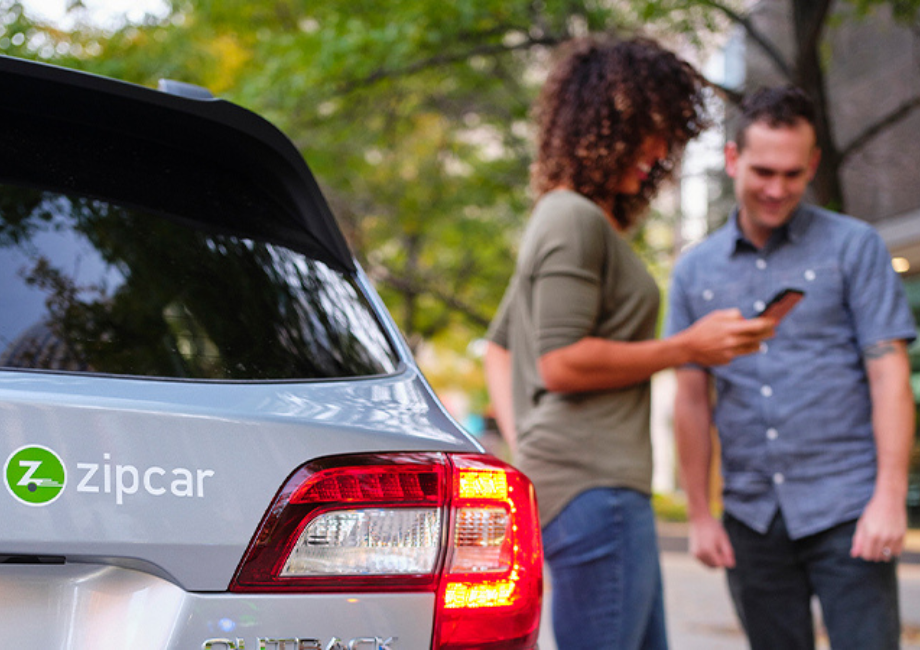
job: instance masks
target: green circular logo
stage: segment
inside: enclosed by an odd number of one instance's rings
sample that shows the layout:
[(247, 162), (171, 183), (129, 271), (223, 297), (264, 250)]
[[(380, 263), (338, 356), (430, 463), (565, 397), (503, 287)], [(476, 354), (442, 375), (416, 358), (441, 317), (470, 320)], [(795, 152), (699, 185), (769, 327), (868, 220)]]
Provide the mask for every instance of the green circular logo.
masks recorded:
[(13, 452), (7, 460), (4, 470), (4, 475), (7, 488), (16, 499), (27, 505), (34, 506), (43, 506), (51, 503), (59, 497), (66, 484), (66, 470), (59, 456), (49, 448), (37, 445), (22, 447)]

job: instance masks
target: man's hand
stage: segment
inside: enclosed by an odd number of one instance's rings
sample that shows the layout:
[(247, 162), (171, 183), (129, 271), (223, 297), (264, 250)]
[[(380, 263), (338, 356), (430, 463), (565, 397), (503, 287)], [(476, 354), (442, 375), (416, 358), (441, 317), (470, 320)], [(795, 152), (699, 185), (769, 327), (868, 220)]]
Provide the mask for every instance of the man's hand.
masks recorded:
[(733, 568), (735, 564), (734, 552), (725, 529), (719, 521), (711, 516), (705, 516), (691, 521), (690, 534), (690, 551), (694, 557), (707, 566), (713, 568)]
[(691, 362), (704, 366), (714, 366), (726, 364), (739, 355), (750, 354), (758, 351), (763, 340), (773, 336), (774, 320), (767, 318), (744, 319), (738, 309), (712, 311), (677, 336), (684, 336), (684, 342), (688, 349)]
[(881, 561), (886, 562), (898, 557), (902, 551), (907, 528), (907, 517), (905, 504), (902, 500), (886, 498), (877, 494), (870, 501), (858, 521), (851, 549), (851, 556), (869, 561)]

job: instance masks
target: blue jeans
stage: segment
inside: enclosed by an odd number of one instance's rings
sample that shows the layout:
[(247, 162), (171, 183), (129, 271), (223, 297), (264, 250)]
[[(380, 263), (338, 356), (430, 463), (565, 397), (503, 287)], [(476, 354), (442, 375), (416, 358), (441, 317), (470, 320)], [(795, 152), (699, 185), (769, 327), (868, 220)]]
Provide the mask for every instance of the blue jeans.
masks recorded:
[(726, 513), (724, 523), (735, 552), (736, 568), (728, 571), (729, 588), (738, 614), (749, 638), (752, 650), (812, 650), (815, 646), (811, 601), (813, 594), (818, 597), (833, 650), (895, 650), (899, 648), (900, 628), (896, 563), (869, 562), (849, 557), (856, 522), (852, 521), (811, 536), (796, 540), (790, 540), (781, 514), (777, 514), (766, 534), (759, 534)]
[(544, 552), (551, 572), (553, 626), (558, 650), (667, 650), (667, 644), (662, 585), (654, 517), (649, 497), (629, 489), (600, 488), (587, 491), (577, 497), (543, 529)]

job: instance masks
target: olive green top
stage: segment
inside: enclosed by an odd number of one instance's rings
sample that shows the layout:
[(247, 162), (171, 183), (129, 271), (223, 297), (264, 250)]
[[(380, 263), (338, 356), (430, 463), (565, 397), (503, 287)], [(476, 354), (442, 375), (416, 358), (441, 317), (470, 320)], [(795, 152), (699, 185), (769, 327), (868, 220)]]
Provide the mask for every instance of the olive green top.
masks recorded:
[(534, 481), (544, 527), (577, 495), (594, 487), (624, 487), (650, 494), (652, 467), (650, 432), (650, 381), (645, 381), (627, 388), (567, 394), (547, 392), (536, 365), (540, 356), (590, 336), (622, 341), (641, 341), (654, 337), (660, 299), (658, 287), (644, 265), (595, 203), (572, 191), (558, 189), (543, 196), (536, 206), (525, 231), (515, 272), (489, 333), (489, 340), (511, 351), (513, 406), (519, 442), (515, 464)]

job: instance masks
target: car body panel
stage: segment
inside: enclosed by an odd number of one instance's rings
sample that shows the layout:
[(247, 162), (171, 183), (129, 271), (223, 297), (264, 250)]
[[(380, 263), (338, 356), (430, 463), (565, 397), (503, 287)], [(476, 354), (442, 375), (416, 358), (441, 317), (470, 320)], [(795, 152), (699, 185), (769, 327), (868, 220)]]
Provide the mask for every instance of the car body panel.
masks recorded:
[(287, 649), (324, 650), (337, 638), (345, 649), (356, 639), (352, 647), (376, 650), (389, 639), (394, 649), (406, 650), (430, 647), (434, 594), (387, 594), (260, 595), (252, 596), (189, 593), (169, 582), (145, 573), (111, 566), (74, 563), (60, 566), (7, 566), (0, 574), (0, 628), (5, 648), (58, 648), (70, 650), (197, 650), (210, 641), (211, 650), (258, 649), (260, 638), (269, 650), (278, 650), (277, 644), (264, 643), (269, 639), (288, 641)]
[(12, 372), (0, 372), (0, 415), (4, 432), (0, 456), (5, 461), (21, 446), (40, 445), (56, 451), (67, 471), (67, 483), (58, 500), (41, 507), (29, 506), (10, 498), (0, 498), (0, 520), (18, 522), (0, 534), (3, 554), (109, 557), (148, 563), (189, 591), (225, 590), (268, 505), (286, 478), (306, 461), (324, 456), (385, 451), (479, 451), (478, 446), (456, 430), (413, 371), (407, 370), (398, 376), (343, 382), (207, 383)]

